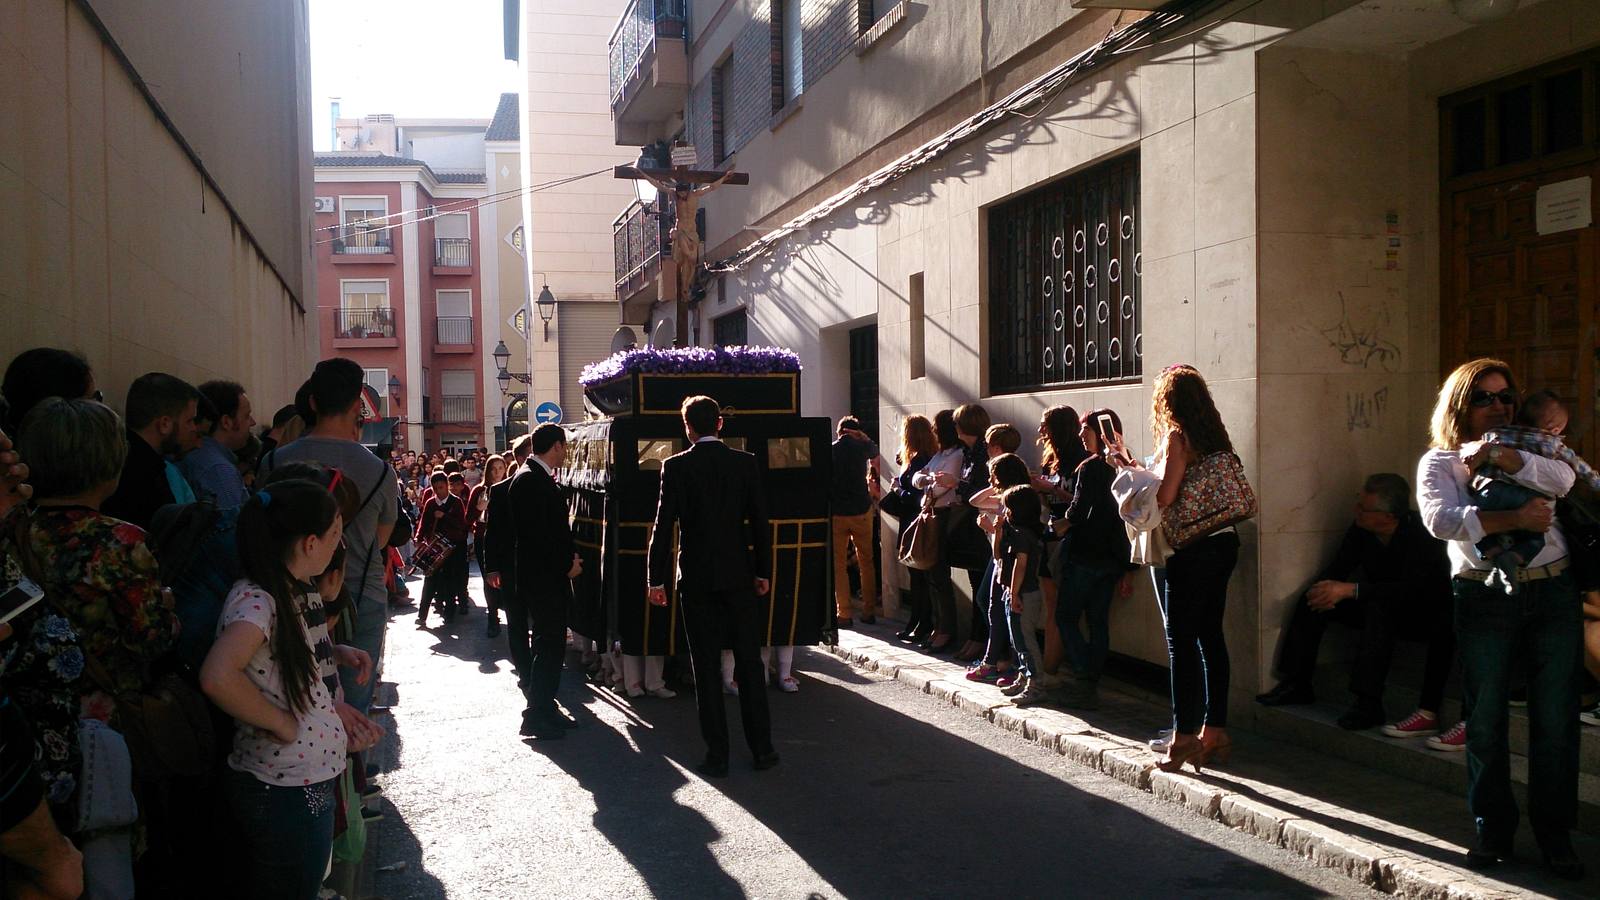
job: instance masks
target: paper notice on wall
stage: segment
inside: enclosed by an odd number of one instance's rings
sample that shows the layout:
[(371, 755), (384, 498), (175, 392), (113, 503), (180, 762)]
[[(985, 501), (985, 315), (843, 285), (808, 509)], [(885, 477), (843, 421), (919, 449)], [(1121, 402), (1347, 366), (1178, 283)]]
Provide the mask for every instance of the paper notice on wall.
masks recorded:
[(1587, 227), (1593, 223), (1591, 196), (1591, 178), (1587, 176), (1540, 186), (1537, 191), (1535, 219), (1537, 234), (1546, 235)]

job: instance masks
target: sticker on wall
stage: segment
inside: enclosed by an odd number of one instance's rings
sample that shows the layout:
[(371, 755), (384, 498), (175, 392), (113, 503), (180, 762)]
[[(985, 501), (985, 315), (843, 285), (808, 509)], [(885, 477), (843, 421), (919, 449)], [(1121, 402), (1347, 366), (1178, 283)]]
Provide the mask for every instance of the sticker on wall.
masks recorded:
[(1591, 198), (1591, 177), (1586, 176), (1540, 186), (1537, 190), (1535, 217), (1536, 230), (1539, 235), (1546, 235), (1588, 227), (1593, 221)]
[(528, 310), (525, 305), (514, 312), (507, 320), (507, 324), (511, 327), (524, 338), (528, 338)]

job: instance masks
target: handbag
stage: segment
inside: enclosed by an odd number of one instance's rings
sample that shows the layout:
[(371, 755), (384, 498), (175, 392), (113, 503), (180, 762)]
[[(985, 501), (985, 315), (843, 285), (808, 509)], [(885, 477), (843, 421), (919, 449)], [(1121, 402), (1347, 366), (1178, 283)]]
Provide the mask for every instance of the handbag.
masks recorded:
[(1174, 550), (1181, 550), (1220, 529), (1254, 517), (1257, 512), (1257, 499), (1245, 476), (1241, 461), (1231, 451), (1220, 451), (1206, 456), (1187, 468), (1177, 498), (1163, 513), (1161, 526), (1169, 543)]
[(925, 494), (918, 514), (902, 533), (898, 547), (900, 561), (909, 568), (920, 570), (932, 569), (938, 564), (940, 557), (942, 523), (933, 506), (933, 499)]

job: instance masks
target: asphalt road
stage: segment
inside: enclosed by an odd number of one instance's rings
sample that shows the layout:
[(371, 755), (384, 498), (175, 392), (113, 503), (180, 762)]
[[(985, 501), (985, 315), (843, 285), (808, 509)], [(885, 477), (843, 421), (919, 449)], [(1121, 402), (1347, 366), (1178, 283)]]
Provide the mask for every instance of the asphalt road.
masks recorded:
[(703, 754), (690, 691), (671, 699), (626, 699), (589, 685), (569, 665), (559, 699), (582, 723), (563, 741), (544, 743), (518, 737), (521, 701), (501, 640), (487, 641), (482, 607), (450, 626), (416, 631), (413, 610), (397, 610), (390, 628), (384, 692), (394, 705), (384, 752), (386, 815), (375, 836), (377, 874), (367, 893), (383, 898), (864, 897), (951, 897), (1372, 896), (1372, 891), (1224, 827), (1195, 818), (899, 684), (862, 673), (824, 653), (801, 650), (796, 659), (803, 687), (798, 694), (770, 693), (779, 768), (755, 773), (742, 749), (735, 698), (728, 698), (735, 756), (731, 777), (708, 783), (692, 771)]

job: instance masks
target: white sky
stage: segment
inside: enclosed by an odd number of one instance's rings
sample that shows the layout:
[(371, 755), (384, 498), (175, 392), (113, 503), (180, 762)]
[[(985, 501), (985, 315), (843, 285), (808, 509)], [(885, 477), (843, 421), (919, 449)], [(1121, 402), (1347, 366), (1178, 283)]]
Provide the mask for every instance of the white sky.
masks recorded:
[(342, 118), (388, 112), (400, 117), (491, 118), (502, 92), (519, 90), (517, 63), (504, 59), (501, 0), (310, 0), (310, 42), (312, 78), (312, 132), (315, 151), (331, 149), (330, 96), (340, 97)]

